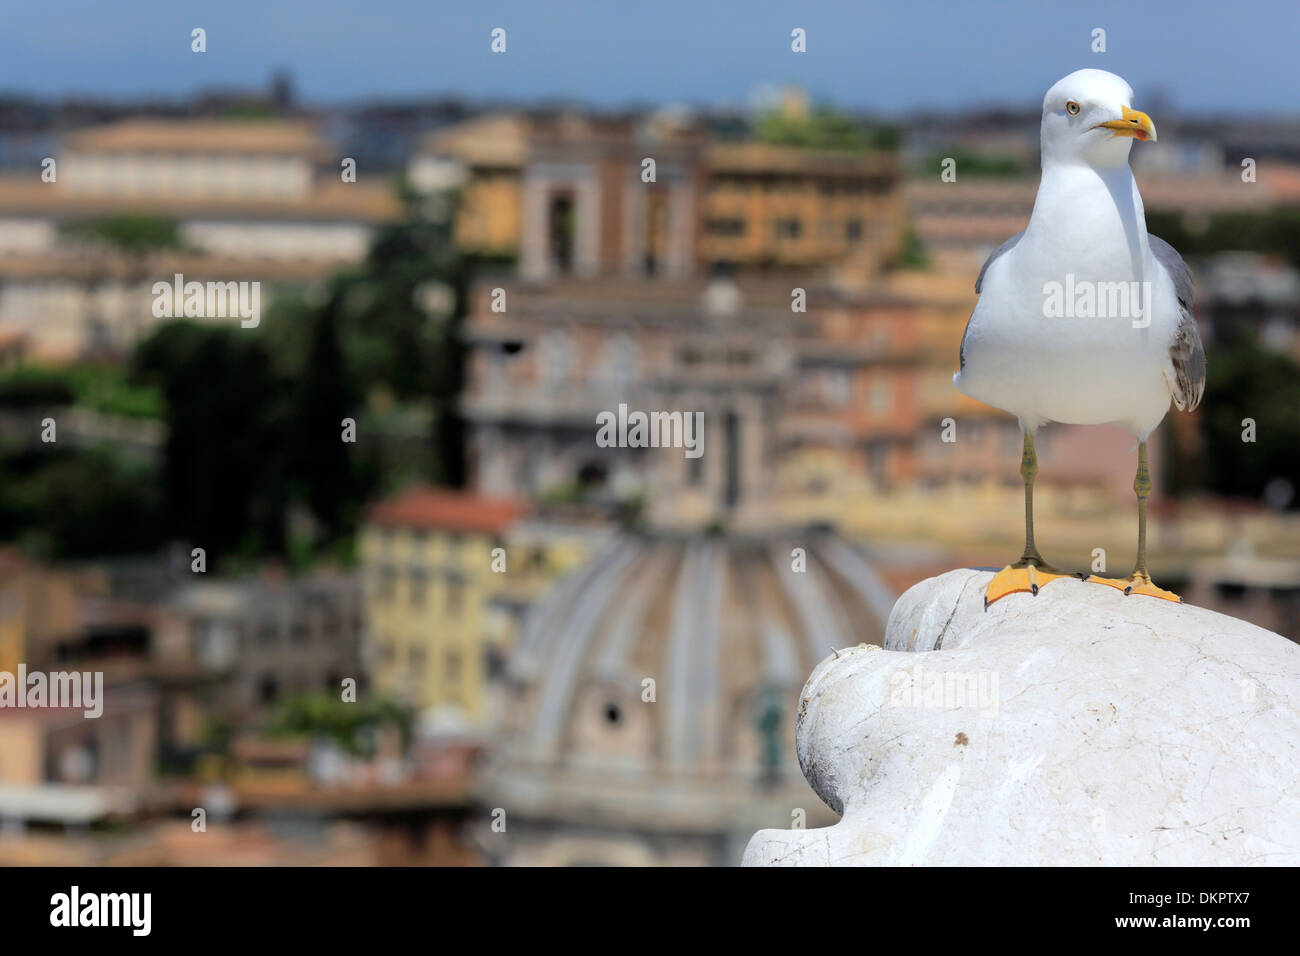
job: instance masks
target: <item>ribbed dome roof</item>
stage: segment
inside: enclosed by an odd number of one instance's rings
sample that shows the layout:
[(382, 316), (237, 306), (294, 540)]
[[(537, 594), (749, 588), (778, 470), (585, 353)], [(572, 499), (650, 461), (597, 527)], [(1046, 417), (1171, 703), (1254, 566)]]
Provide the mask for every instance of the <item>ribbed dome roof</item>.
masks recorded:
[[(679, 809), (682, 823), (709, 826), (753, 802), (756, 787), (811, 810), (818, 802), (807, 790), (794, 758), (793, 733), (799, 690), (815, 664), (834, 648), (880, 642), (893, 597), (862, 554), (829, 531), (812, 530), (759, 536), (707, 536), (623, 535), (561, 583), (530, 614), (508, 669), (509, 696), (490, 786), (507, 807), (530, 803), (536, 812), (561, 812), (568, 805), (585, 813), (668, 824)], [(652, 703), (643, 699), (647, 680), (654, 680)]]

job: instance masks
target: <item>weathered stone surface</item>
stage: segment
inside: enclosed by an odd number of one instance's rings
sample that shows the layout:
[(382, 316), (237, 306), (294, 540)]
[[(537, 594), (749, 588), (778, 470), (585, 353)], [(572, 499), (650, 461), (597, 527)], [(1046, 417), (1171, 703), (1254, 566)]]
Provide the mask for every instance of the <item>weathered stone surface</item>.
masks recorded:
[(900, 598), (890, 618), (884, 649), (862, 645), (822, 660), (804, 686), (796, 731), (798, 756), (809, 783), (843, 818), (832, 827), (802, 831), (762, 830), (749, 841), (745, 865), (893, 865), (1010, 864), (1129, 865), (1300, 864), (1300, 646), (1274, 633), (1205, 609), (1136, 596), (1076, 580), (1056, 581), (1035, 595), (1015, 594), (983, 609), (987, 571), (957, 570), (917, 584)]

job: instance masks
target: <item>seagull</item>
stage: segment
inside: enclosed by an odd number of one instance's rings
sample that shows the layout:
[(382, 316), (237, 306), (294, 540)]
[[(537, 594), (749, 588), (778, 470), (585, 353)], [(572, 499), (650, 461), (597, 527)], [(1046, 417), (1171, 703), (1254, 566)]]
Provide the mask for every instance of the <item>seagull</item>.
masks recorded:
[(1032, 493), (1037, 466), (1033, 435), (1045, 423), (1122, 425), (1137, 439), (1138, 544), (1135, 570), (1127, 578), (1087, 578), (1132, 593), (1181, 602), (1181, 597), (1153, 584), (1146, 563), (1146, 514), (1151, 490), (1146, 441), (1173, 404), (1190, 412), (1201, 401), (1205, 380), (1205, 353), (1192, 311), (1193, 287), (1190, 269), (1169, 244), (1147, 232), (1143, 204), (1127, 159), (1134, 140), (1156, 142), (1156, 127), (1146, 114), (1132, 108), (1132, 89), (1120, 76), (1098, 69), (1082, 69), (1062, 78), (1044, 96), (1041, 125), (1041, 180), (1028, 227), (996, 247), (982, 267), (974, 288), (980, 297), (963, 334), (955, 386), (966, 395), (1017, 416), (1023, 435), (1021, 473), (1025, 488), (1025, 549), (1019, 560), (997, 572), (985, 591), (986, 606), (1012, 592), (1032, 592), (1065, 574), (1044, 561), (1034, 542)]

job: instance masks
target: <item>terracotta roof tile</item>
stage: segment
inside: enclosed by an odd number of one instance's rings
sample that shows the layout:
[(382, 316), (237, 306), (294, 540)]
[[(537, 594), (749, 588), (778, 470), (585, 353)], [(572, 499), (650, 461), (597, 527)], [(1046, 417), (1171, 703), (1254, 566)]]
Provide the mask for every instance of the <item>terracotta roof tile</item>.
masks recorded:
[(426, 530), (442, 530), (498, 534), (528, 512), (528, 503), (519, 500), (487, 498), (465, 493), (417, 485), (408, 488), (394, 497), (375, 504), (368, 511), (368, 522), (384, 527), (399, 527)]

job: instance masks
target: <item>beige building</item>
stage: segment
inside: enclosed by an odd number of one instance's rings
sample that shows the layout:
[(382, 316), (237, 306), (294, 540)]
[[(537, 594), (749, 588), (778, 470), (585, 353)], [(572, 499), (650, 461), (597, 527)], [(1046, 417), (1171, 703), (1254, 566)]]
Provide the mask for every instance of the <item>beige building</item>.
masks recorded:
[[(153, 311), (152, 284), (183, 274), (187, 281), (258, 282), (265, 284), (259, 307), (265, 311), (276, 285), (315, 282), (364, 256), (376, 227), (400, 213), (390, 185), (359, 173), (355, 182), (343, 181), (341, 161), (309, 125), (285, 121), (129, 120), (67, 134), (43, 179), (41, 170), (0, 179), (0, 329), (24, 333), (30, 353), (39, 358), (74, 358), (86, 352), (121, 352), (158, 320)], [(175, 228), (176, 248), (137, 252), (69, 231), (69, 227), (126, 219), (155, 222)]]

